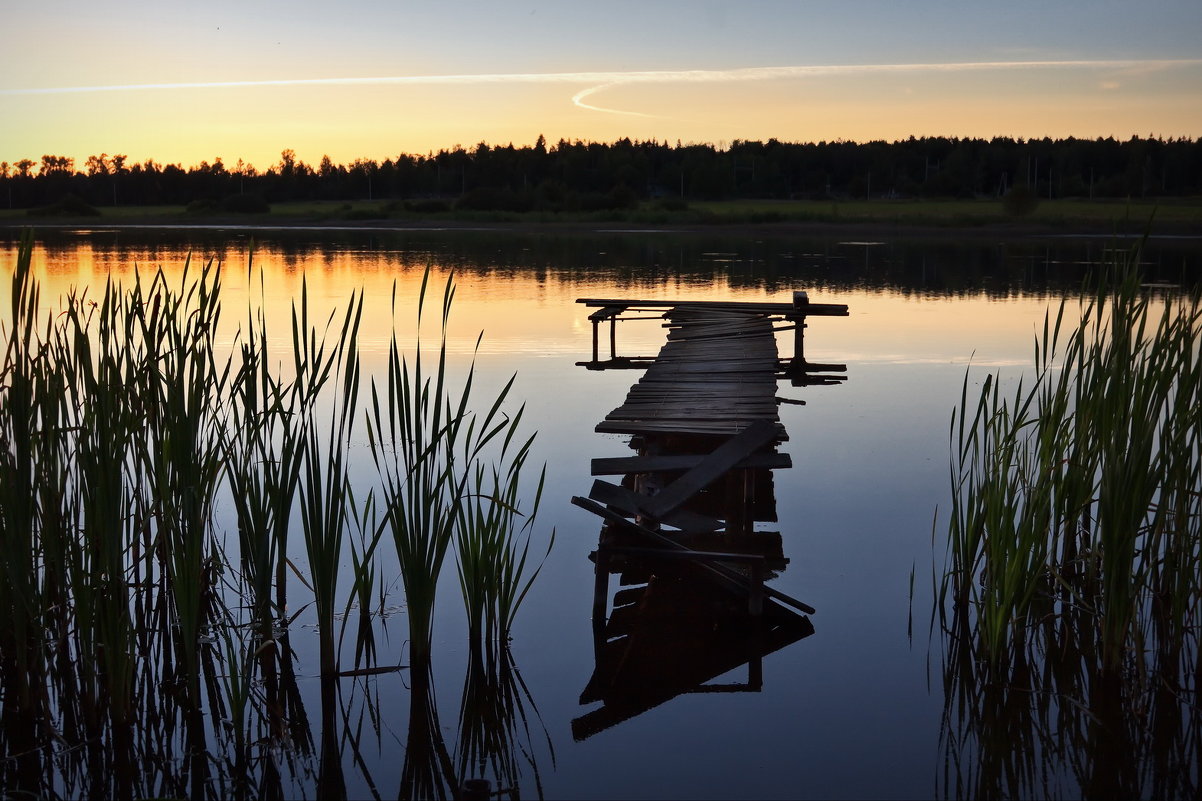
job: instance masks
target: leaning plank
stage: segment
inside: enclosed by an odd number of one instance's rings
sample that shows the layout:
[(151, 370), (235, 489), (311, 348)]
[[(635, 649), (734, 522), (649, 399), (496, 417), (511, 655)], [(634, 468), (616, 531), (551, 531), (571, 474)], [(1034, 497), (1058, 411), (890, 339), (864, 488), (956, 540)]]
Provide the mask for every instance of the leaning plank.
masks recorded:
[[(678, 543), (658, 532), (627, 520), (620, 515), (591, 500), (577, 496), (572, 498), (572, 503), (609, 521), (625, 528), (660, 546), (674, 550), (688, 550), (686, 546)], [(749, 579), (724, 565), (703, 560), (698, 565), (722, 581), (728, 586), (744, 594), (751, 592)], [(763, 585), (763, 593), (776, 601), (783, 603), (807, 614), (814, 614), (816, 610), (811, 606), (767, 585)]]
[[(648, 515), (645, 506), (650, 497), (608, 482), (596, 480), (590, 492), (591, 499), (608, 505), (627, 515)], [(675, 510), (662, 516), (654, 517), (659, 522), (689, 532), (709, 532), (723, 529), (723, 524), (717, 519), (685, 510)]]
[(758, 420), (705, 456), (699, 464), (674, 481), (650, 499), (646, 507), (650, 516), (657, 519), (679, 508), (693, 496), (733, 468), (735, 464), (776, 439), (777, 425), (766, 420)]

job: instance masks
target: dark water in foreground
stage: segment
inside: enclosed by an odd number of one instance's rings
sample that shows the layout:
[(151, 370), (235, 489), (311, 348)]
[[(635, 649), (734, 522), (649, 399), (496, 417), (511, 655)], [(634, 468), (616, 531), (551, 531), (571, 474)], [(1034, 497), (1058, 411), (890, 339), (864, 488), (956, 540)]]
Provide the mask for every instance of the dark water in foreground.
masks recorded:
[[(562, 798), (915, 798), (954, 793), (956, 766), (940, 733), (944, 705), (940, 643), (929, 641), (933, 578), (942, 560), (939, 511), (949, 503), (948, 423), (967, 370), (971, 389), (991, 370), (1013, 379), (1030, 364), (1034, 335), (1050, 305), (1075, 292), (1087, 267), (1105, 259), (1112, 242), (1045, 239), (1025, 242), (758, 240), (648, 233), (569, 236), (434, 232), (298, 232), (258, 237), (253, 262), (263, 270), (267, 313), (286, 337), (287, 310), (304, 277), (315, 305), (336, 306), (354, 290), (365, 288), (364, 371), (378, 370), (388, 337), (388, 303), (395, 280), (401, 302), (413, 298), (426, 265), (439, 276), (455, 269), (459, 286), (450, 338), (454, 365), (466, 365), (479, 330), (485, 331), (476, 366), (481, 382), (496, 386), (516, 370), (515, 390), (539, 432), (534, 455), (549, 467), (536, 540), (554, 528), (557, 540), (517, 619), (511, 658), (522, 685), (508, 684), (526, 720), (508, 745), (521, 769), (520, 796)], [(784, 300), (801, 288), (816, 302), (848, 303), (850, 317), (811, 320), (805, 347), (810, 361), (846, 364), (847, 382), (838, 386), (780, 387), (779, 395), (806, 401), (779, 407), (794, 467), (775, 473), (776, 522), (759, 528), (780, 532), (787, 565), (772, 585), (814, 606), (813, 632), (763, 658), (759, 679), (743, 664), (639, 714), (596, 732), (573, 722), (598, 708), (579, 700), (596, 666), (590, 614), (598, 520), (568, 502), (589, 492), (591, 458), (629, 455), (625, 437), (595, 434), (592, 427), (622, 401), (636, 371), (590, 372), (574, 365), (591, 353), (590, 329), (578, 297)], [(94, 284), (111, 272), (129, 279), (133, 263), (178, 271), (187, 254), (224, 261), (231, 340), (246, 287), (246, 234), (96, 232), (54, 236), (40, 242), (35, 261), (51, 299), (71, 285)], [(342, 714), (341, 764), (348, 797), (394, 797), (420, 712), (404, 673), (343, 680), (336, 703)], [(465, 749), (461, 705), (480, 685), (474, 683), (453, 567), (444, 572), (429, 698), (437, 705), (436, 737), (450, 753)], [(1144, 254), (1149, 281), (1169, 282), (1202, 276), (1202, 243), (1197, 240), (1153, 241)], [(321, 708), (315, 638), (303, 615), (291, 626), (301, 693), (314, 728)], [(393, 584), (380, 620), (381, 664), (404, 661), (404, 598)], [(285, 796), (316, 794), (316, 759), (274, 746)], [(664, 335), (655, 323), (624, 323), (617, 334), (621, 355), (654, 355)], [(1068, 765), (1052, 794), (1075, 795)], [(0, 243), (6, 272), (13, 261), (11, 243)]]

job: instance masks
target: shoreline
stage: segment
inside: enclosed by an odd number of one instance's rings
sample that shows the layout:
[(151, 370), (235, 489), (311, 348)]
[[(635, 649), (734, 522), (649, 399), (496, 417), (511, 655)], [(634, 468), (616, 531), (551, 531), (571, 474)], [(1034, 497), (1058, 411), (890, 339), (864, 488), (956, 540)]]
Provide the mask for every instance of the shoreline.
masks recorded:
[(757, 223), (735, 221), (706, 223), (642, 223), (634, 221), (557, 221), (525, 220), (497, 221), (441, 220), (392, 221), (388, 220), (342, 220), (278, 217), (260, 222), (242, 217), (227, 217), (193, 221), (150, 215), (139, 219), (71, 218), (30, 218), (0, 217), (0, 230), (15, 231), (28, 228), (45, 231), (150, 231), (317, 232), (321, 231), (395, 233), (461, 232), (466, 233), (584, 235), (704, 235), (767, 238), (823, 238), (847, 236), (898, 239), (1061, 239), (1140, 238), (1146, 231), (1151, 239), (1202, 239), (1202, 226), (1185, 224), (1132, 222), (1125, 226), (1128, 230), (1093, 223), (1045, 225), (1034, 223), (1008, 223), (969, 225), (863, 221), (835, 222), (780, 221)]

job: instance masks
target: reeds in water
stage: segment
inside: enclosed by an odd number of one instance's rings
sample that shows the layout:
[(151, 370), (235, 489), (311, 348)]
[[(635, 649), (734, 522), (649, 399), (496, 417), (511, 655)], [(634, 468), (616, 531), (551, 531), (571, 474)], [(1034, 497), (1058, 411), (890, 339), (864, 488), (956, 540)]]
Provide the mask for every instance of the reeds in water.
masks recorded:
[[(0, 616), (0, 785), (10, 794), (110, 796), (218, 796), (280, 793), (279, 752), (301, 756), (312, 751), (289, 640), (289, 586), (317, 615), (320, 671), (327, 685), (340, 675), (339, 612), (360, 604), (360, 626), (354, 637), (356, 666), (376, 659), (368, 603), (379, 581), (378, 544), (391, 532), (405, 581), (415, 658), (428, 676), (433, 604), (442, 562), (457, 541), (466, 587), (488, 586), (488, 612), (473, 617), (487, 633), (506, 633), (533, 574), (525, 559), (538, 493), (522, 525), (520, 477), (531, 443), (517, 433), (522, 415), (503, 410), (511, 383), (477, 416), (470, 405), (472, 369), (454, 389), (447, 377), (446, 324), (455, 290), (449, 281), (443, 297), (441, 343), (433, 375), (428, 374), (419, 343), (412, 358), (394, 337), (388, 375), (372, 388), (372, 409), (365, 416), (359, 406), (361, 293), (322, 326), (310, 320), (307, 289), (293, 310), (290, 375), (273, 366), (264, 315), (250, 310), (232, 348), (217, 346), (222, 278), (218, 264), (187, 265), (177, 283), (158, 270), (148, 282), (138, 272), (127, 289), (109, 280), (93, 300), (87, 290), (73, 292), (52, 309), (43, 303), (32, 269), (33, 236), (24, 237), (12, 277), (12, 303), (0, 335)], [(366, 427), (383, 480), (357, 492), (350, 479), (348, 446)], [(227, 540), (214, 512), (219, 503), (229, 503), (238, 535)], [(330, 692), (323, 691), (323, 746), (336, 726)], [(288, 534), (295, 524), (303, 530), (302, 550)], [(348, 544), (353, 567), (342, 568)]]
[(413, 663), (429, 660), (435, 598), (443, 566), (452, 546), (457, 546), (460, 585), (468, 615), (471, 641), (507, 636), (518, 606), (538, 570), (527, 573), (530, 527), (535, 518), (542, 489), (541, 475), (529, 514), (520, 511), (521, 476), (534, 438), (519, 439), (522, 410), (509, 415), (504, 408), (513, 384), (512, 378), (492, 397), (484, 414), (473, 412), (474, 363), (455, 387), (448, 371), (446, 333), (455, 292), (451, 278), (442, 291), (439, 346), (432, 359), (424, 350), (420, 333), (431, 273), (425, 272), (417, 306), (418, 336), (413, 354), (406, 354), (394, 334), (390, 343), (386, 375), (379, 381), (372, 380), (368, 428), (370, 448), (380, 477), (380, 509), (397, 554), (407, 602)]
[(1202, 667), (1199, 632), (1202, 610), (1202, 305), (1196, 290), (1156, 295), (1139, 285), (1135, 252), (1082, 301), (1079, 317), (1068, 302), (1047, 317), (1036, 343), (1034, 378), (1005, 394), (995, 376), (988, 376), (978, 397), (969, 397), (968, 376), (952, 426), (952, 504), (945, 574), (939, 586), (939, 613), (945, 636), (946, 739), (951, 757), (944, 787), (948, 795), (997, 797), (1066, 794), (1175, 797), (1199, 792), (1198, 747), (1202, 724), (1198, 693)]

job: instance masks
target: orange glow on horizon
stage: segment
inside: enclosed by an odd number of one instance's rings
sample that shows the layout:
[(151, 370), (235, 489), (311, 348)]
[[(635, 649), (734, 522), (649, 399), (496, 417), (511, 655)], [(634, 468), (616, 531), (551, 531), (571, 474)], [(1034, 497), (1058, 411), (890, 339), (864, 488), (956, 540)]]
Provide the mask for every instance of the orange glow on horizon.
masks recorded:
[(799, 142), (895, 140), (913, 136), (1059, 138), (1069, 137), (1196, 136), (1202, 129), (1202, 60), (1152, 68), (1031, 66), (1022, 68), (897, 70), (855, 71), (748, 79), (694, 78), (632, 79), (590, 84), (587, 80), (468, 80), (413, 84), (224, 86), (46, 94), (11, 94), (5, 98), (9, 118), (27, 122), (7, 132), (0, 158), (10, 162), (50, 154), (70, 156), (79, 170), (89, 154), (126, 153), (133, 164), (147, 160), (191, 166), (220, 157), (228, 166), (240, 159), (262, 171), (278, 162), (281, 150), (289, 149), (313, 166), (325, 155), (344, 165), (360, 158), (379, 160), (478, 144), (530, 146), (541, 133), (552, 144), (560, 139), (609, 142), (622, 138), (721, 145), (737, 139)]

